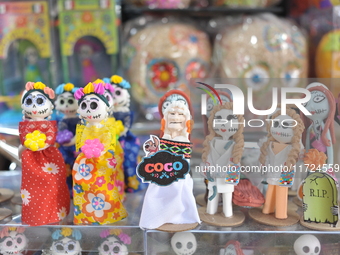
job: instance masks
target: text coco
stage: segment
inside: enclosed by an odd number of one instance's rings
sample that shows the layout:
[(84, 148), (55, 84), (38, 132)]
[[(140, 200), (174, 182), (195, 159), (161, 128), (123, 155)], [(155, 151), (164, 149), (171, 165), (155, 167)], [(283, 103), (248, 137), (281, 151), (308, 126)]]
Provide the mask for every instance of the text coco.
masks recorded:
[(145, 172), (150, 173), (155, 172), (153, 171), (159, 172), (163, 171), (163, 170), (167, 172), (171, 172), (173, 170), (178, 171), (182, 169), (183, 168), (183, 164), (181, 162), (177, 161), (176, 162), (166, 163), (165, 164), (161, 163), (157, 163), (155, 164), (149, 163), (145, 165)]

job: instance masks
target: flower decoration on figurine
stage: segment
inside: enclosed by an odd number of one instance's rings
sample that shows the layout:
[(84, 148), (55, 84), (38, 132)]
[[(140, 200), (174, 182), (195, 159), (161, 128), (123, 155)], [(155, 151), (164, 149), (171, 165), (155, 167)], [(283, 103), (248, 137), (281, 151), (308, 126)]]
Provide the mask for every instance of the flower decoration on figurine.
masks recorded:
[(74, 134), (70, 131), (66, 129), (63, 130), (58, 132), (56, 139), (56, 142), (61, 145), (65, 144), (70, 142), (74, 136)]
[(73, 229), (65, 227), (65, 228), (60, 229), (56, 230), (52, 233), (52, 236), (53, 242), (50, 248), (50, 251), (52, 255), (59, 255), (63, 254), (74, 255), (81, 255), (82, 249), (79, 241), (81, 240), (82, 236), (81, 232), (77, 229)]
[(127, 245), (131, 244), (131, 237), (119, 229), (108, 229), (101, 232), (100, 237), (105, 240), (103, 240), (98, 248), (99, 254), (100, 255), (108, 255), (113, 254), (122, 255), (126, 255), (128, 254), (128, 250)]
[(91, 158), (95, 157), (95, 158), (99, 157), (101, 153), (104, 149), (104, 145), (101, 143), (99, 139), (95, 139), (91, 140), (86, 140), (84, 145), (81, 148), (82, 152), (85, 154), (86, 158)]
[(46, 135), (38, 130), (36, 130), (32, 132), (34, 133), (29, 133), (25, 136), (26, 140), (25, 139), (24, 145), (29, 149), (33, 151), (36, 151), (45, 147), (46, 143)]
[(0, 250), (1, 254), (6, 255), (12, 255), (14, 254), (19, 255), (23, 255), (28, 244), (28, 240), (25, 235), (24, 232), (25, 232), (25, 228), (21, 227), (5, 227), (1, 230), (0, 235)]

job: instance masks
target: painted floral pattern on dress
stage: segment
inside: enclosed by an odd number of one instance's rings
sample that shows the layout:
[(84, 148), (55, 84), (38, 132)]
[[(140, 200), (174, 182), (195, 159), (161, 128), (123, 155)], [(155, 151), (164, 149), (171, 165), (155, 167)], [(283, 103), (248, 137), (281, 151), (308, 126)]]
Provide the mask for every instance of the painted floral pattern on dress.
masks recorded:
[(22, 189), (21, 192), (21, 197), (24, 205), (28, 205), (30, 201), (31, 196), (30, 195), (29, 191), (25, 190), (27, 189)]
[(103, 221), (106, 217), (107, 219), (107, 211), (111, 209), (112, 205), (108, 202), (109, 198), (105, 191), (99, 191), (96, 193), (87, 192), (86, 191), (85, 196), (86, 203), (85, 203), (83, 208), (85, 209), (84, 212), (86, 215), (91, 216), (98, 221)]
[(67, 214), (67, 211), (65, 207), (62, 207), (58, 213), (59, 220), (64, 220), (62, 219), (66, 218)]
[(73, 169), (76, 170), (76, 174), (74, 176), (75, 180), (79, 181), (80, 180), (89, 181), (91, 180), (93, 176), (91, 172), (94, 170), (94, 165), (90, 163), (86, 162), (86, 158), (83, 158), (79, 163), (75, 163)]
[(46, 163), (45, 163), (43, 168), (42, 166), (42, 170), (47, 173), (53, 174), (57, 174), (59, 172), (59, 168), (56, 164), (52, 163)]

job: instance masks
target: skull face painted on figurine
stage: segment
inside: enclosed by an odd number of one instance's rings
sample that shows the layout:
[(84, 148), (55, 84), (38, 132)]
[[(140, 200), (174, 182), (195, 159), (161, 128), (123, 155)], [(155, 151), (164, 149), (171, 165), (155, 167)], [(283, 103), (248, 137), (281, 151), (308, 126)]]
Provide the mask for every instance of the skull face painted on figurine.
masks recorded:
[(80, 246), (80, 245), (79, 241), (74, 240), (67, 237), (64, 238), (53, 242), (51, 248), (50, 246), (51, 254), (54, 255), (60, 255), (64, 254), (71, 255), (80, 255), (82, 250)]
[(177, 105), (173, 103), (174, 104), (169, 105), (169, 109), (165, 112), (165, 116), (164, 117), (166, 121), (167, 129), (170, 130), (177, 131), (181, 131), (185, 129), (186, 123), (186, 116), (184, 112), (183, 105), (183, 103), (180, 104), (182, 104), (182, 108)]
[(109, 112), (112, 112), (114, 109), (114, 100), (112, 94), (107, 90), (105, 90), (104, 96), (108, 102), (109, 104)]
[(179, 233), (175, 233), (171, 240), (171, 246), (174, 252), (178, 255), (190, 255), (194, 254), (197, 248), (197, 242), (195, 237), (193, 233), (187, 232), (177, 232)]
[(321, 246), (319, 240), (313, 235), (308, 235), (303, 235), (301, 236), (295, 241), (294, 246), (294, 250), (297, 255), (316, 255), (320, 254), (321, 248)]
[(126, 255), (128, 254), (128, 250), (126, 245), (120, 241), (115, 237), (114, 236), (110, 236), (98, 247), (99, 255)]
[(128, 90), (114, 84), (112, 85), (114, 88), (113, 98), (114, 110), (115, 112), (122, 111), (129, 111), (130, 103), (130, 95), (128, 91)]
[(213, 127), (216, 134), (220, 135), (225, 140), (227, 140), (232, 136), (238, 131), (238, 120), (237, 116), (233, 114), (232, 110), (227, 109), (223, 109), (215, 113), (214, 118)]
[(271, 126), (270, 131), (275, 140), (279, 142), (280, 143), (289, 143), (291, 142), (294, 135), (293, 127), (297, 124), (292, 118), (287, 115), (279, 115), (279, 116), (275, 118), (272, 122)]
[(67, 116), (76, 115), (76, 114), (78, 107), (77, 102), (72, 93), (68, 92), (64, 92), (58, 96), (55, 102), (56, 109)]
[(100, 99), (97, 95), (91, 94), (84, 97), (84, 98), (79, 105), (77, 112), (79, 113), (80, 117), (90, 123), (99, 123), (107, 117), (108, 115), (109, 108), (104, 101)]
[(23, 114), (33, 120), (43, 120), (50, 116), (54, 107), (52, 103), (45, 95), (38, 91), (33, 91), (26, 97), (25, 98), (22, 104)]
[(18, 233), (15, 231), (11, 231), (8, 236), (6, 236), (0, 244), (0, 250), (1, 254), (6, 255), (22, 255), (27, 245), (28, 241), (26, 237), (23, 233)]
[(303, 106), (313, 115), (307, 115), (308, 118), (314, 121), (317, 120), (322, 120), (326, 119), (329, 114), (329, 104), (328, 100), (326, 96), (323, 92), (316, 90), (312, 91), (311, 92), (311, 98), (308, 102), (303, 104)]

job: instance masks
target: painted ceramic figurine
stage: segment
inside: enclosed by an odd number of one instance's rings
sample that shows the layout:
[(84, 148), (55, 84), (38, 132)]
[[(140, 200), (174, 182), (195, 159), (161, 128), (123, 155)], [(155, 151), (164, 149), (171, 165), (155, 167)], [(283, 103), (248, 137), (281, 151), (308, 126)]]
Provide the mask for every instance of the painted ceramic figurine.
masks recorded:
[(313, 236), (315, 235), (306, 234), (301, 236), (294, 242), (294, 250), (296, 254), (297, 255), (304, 255), (308, 254), (319, 255), (321, 251), (321, 246), (320, 242), (317, 237)]
[[(243, 121), (244, 119), (242, 115), (234, 115), (232, 112), (233, 103), (227, 102), (222, 105), (216, 105), (211, 112), (208, 122), (208, 126), (209, 134), (206, 138), (203, 144), (204, 145), (202, 159), (205, 165), (209, 167), (227, 166), (235, 169), (234, 173), (236, 175), (240, 166), (240, 162), (244, 148), (243, 125)], [(208, 214), (213, 214), (217, 213), (219, 197), (219, 194), (222, 194), (223, 200), (223, 212), (226, 218), (233, 216), (232, 199), (235, 184), (239, 183), (239, 175), (231, 182), (227, 181), (226, 171), (207, 172), (208, 186), (209, 192), (208, 196), (207, 211)], [(219, 119), (222, 122), (214, 122)], [(232, 121), (237, 122), (241, 124), (232, 123)]]
[(176, 255), (184, 255), (182, 254), (190, 255), (194, 254), (197, 249), (197, 243), (196, 238), (194, 234), (190, 232), (178, 232), (173, 235), (171, 239), (171, 246)]
[(1, 230), (0, 235), (0, 253), (4, 255), (22, 255), (26, 253), (25, 249), (26, 249), (28, 244), (28, 240), (25, 235), (24, 232), (25, 232), (25, 228), (21, 227), (5, 227)]
[(65, 227), (64, 228), (55, 230), (52, 234), (52, 237), (53, 241), (49, 251), (43, 251), (43, 254), (56, 255), (61, 255), (65, 254), (72, 255), (81, 255), (82, 253), (82, 249), (80, 243), (82, 236), (81, 232), (77, 229), (73, 229)]
[(26, 91), (22, 99), (22, 107), (25, 120), (19, 123), (20, 142), (24, 146), (20, 150), (24, 149), (21, 156), (22, 162), (22, 173), (21, 196), (23, 201), (22, 210), (22, 222), (32, 226), (49, 224), (58, 222), (64, 219), (69, 213), (70, 198), (66, 182), (66, 170), (63, 158), (58, 149), (54, 146), (57, 132), (57, 127), (56, 122), (47, 120), (51, 114), (54, 107), (52, 101), (54, 97), (54, 91), (41, 82), (34, 83), (29, 81), (25, 86)]
[(64, 159), (66, 165), (67, 173), (67, 183), (71, 196), (73, 195), (72, 188), (72, 174), (71, 170), (73, 166), (76, 157), (75, 140), (76, 126), (80, 120), (77, 115), (77, 111), (78, 107), (77, 101), (74, 97), (74, 93), (78, 88), (70, 83), (66, 83), (58, 86), (55, 90), (57, 97), (55, 102), (55, 106), (57, 111), (63, 114), (63, 118), (59, 121), (58, 126), (58, 132), (57, 136), (56, 141), (59, 145), (59, 149)]
[(123, 162), (124, 164), (124, 152), (122, 147), (119, 141), (119, 138), (124, 130), (124, 125), (123, 127), (122, 121), (118, 120), (118, 121), (113, 117), (114, 99), (113, 100), (114, 89), (110, 82), (106, 77), (105, 81), (98, 79), (93, 83), (103, 85), (105, 89), (104, 96), (107, 100), (109, 104), (109, 108), (108, 112), (109, 114), (107, 120), (103, 121), (102, 124), (107, 125), (114, 129), (116, 134), (115, 147), (114, 152), (115, 150), (115, 157), (116, 163), (115, 168), (116, 170), (115, 185), (117, 187), (120, 197), (121, 201), (124, 201), (125, 197), (125, 180)]
[(79, 106), (78, 111), (80, 118), (86, 122), (86, 126), (82, 125), (77, 125), (76, 149), (81, 151), (74, 164), (72, 173), (74, 186), (73, 185), (74, 205), (74, 224), (109, 224), (120, 220), (126, 217), (127, 213), (120, 199), (118, 190), (115, 184), (116, 171), (115, 167), (116, 163), (114, 152), (116, 138), (116, 134), (113, 127), (101, 124), (108, 116), (109, 105), (104, 95), (106, 90), (102, 85), (90, 83), (83, 88), (81, 88), (75, 93), (75, 97), (78, 101)]
[[(335, 99), (333, 95), (326, 86), (320, 83), (312, 83), (306, 87), (311, 93), (311, 99), (303, 106), (313, 115), (305, 115), (301, 113), (300, 115), (305, 125), (306, 129), (303, 135), (303, 141), (307, 152), (311, 149), (316, 149), (321, 152), (325, 153), (327, 157), (326, 163), (331, 166), (334, 162), (333, 157), (333, 145), (336, 141), (334, 131), (334, 119), (336, 108)], [(327, 170), (332, 167), (328, 167)]]
[[(275, 112), (272, 116), (272, 121), (267, 123), (267, 132), (268, 130), (267, 140), (261, 145), (261, 152), (259, 160), (262, 166), (263, 167), (267, 167), (267, 176), (268, 188), (266, 194), (265, 203), (262, 212), (265, 214), (270, 214), (275, 212), (275, 218), (280, 219), (284, 219), (288, 218), (287, 212), (288, 194), (288, 187), (292, 185), (294, 172), (296, 168), (297, 163), (303, 154), (303, 148), (301, 140), (304, 129), (304, 125), (299, 115), (293, 109), (287, 108), (286, 111), (286, 115), (280, 115), (280, 111)], [(286, 171), (287, 176), (284, 175)], [(274, 168), (279, 170), (272, 169)]]
[[(186, 174), (184, 178), (179, 179), (166, 186), (159, 185), (154, 183), (150, 183), (145, 195), (140, 221), (140, 228), (153, 229), (158, 228), (167, 223), (179, 225), (184, 224), (194, 224), (193, 229), (200, 221), (193, 193), (193, 181), (190, 174)], [(183, 155), (187, 161), (190, 157), (189, 145), (189, 140), (191, 117), (188, 107), (182, 101), (174, 101), (165, 109), (163, 118), (161, 122), (161, 129), (163, 133), (160, 144), (161, 150), (178, 155)], [(174, 151), (174, 146), (178, 149)]]
[(113, 75), (110, 80), (112, 85), (114, 88), (113, 98), (114, 106), (113, 111), (113, 115), (117, 121), (121, 120), (124, 126), (124, 131), (120, 135), (119, 140), (124, 151), (124, 161), (123, 165), (124, 167), (125, 183), (127, 192), (135, 192), (146, 188), (146, 184), (140, 182), (136, 174), (136, 169), (138, 161), (138, 154), (140, 146), (139, 139), (132, 133), (130, 129), (132, 125), (133, 121), (133, 117), (134, 113), (130, 109), (130, 95), (128, 91), (130, 88), (129, 82), (125, 80), (121, 77), (117, 75)]
[(130, 236), (124, 233), (119, 229), (107, 229), (103, 231), (102, 231), (100, 235), (102, 239), (100, 246), (98, 247), (98, 251), (99, 255), (110, 255), (114, 254), (121, 255), (128, 255), (128, 250), (127, 245), (131, 244), (131, 240)]

